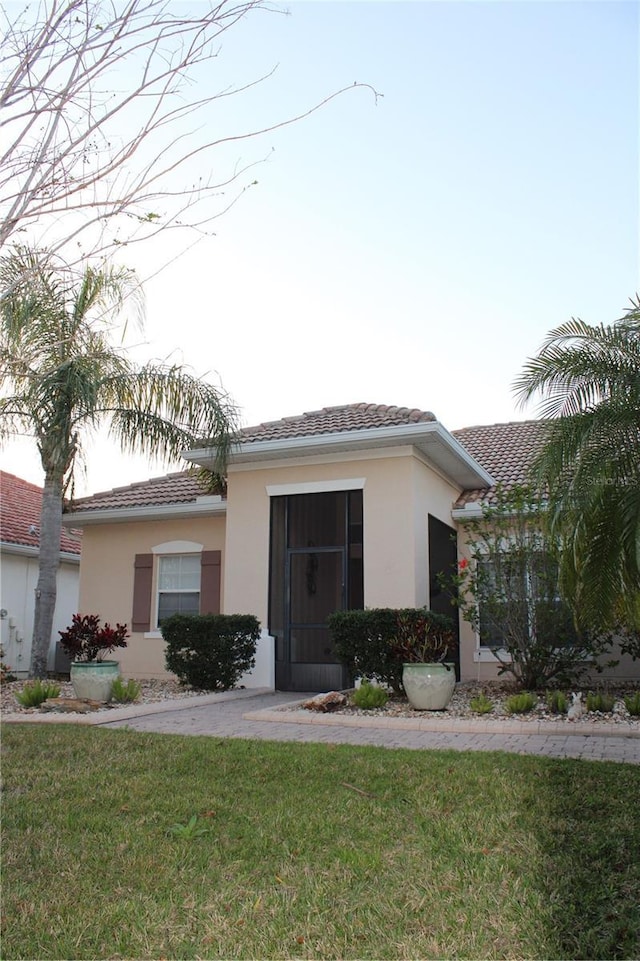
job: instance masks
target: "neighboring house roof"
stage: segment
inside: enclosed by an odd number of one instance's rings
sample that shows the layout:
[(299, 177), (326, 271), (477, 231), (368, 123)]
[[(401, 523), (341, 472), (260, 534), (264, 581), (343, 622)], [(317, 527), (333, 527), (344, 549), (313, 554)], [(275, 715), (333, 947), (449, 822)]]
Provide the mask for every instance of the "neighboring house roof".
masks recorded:
[[(0, 539), (3, 545), (10, 545), (39, 550), (40, 517), (42, 504), (42, 488), (4, 471), (0, 471)], [(81, 531), (63, 528), (61, 535), (60, 552), (79, 555), (81, 551)]]
[(464, 491), (454, 506), (456, 510), (463, 507), (468, 503), (482, 503), (491, 504), (496, 502), (496, 486), (500, 485), (507, 490), (526, 482), (529, 469), (534, 458), (541, 446), (547, 422), (539, 419), (520, 422), (511, 422), (486, 426), (477, 426), (460, 429), (452, 432), (455, 437), (469, 452), (494, 478), (496, 485), (489, 488)]
[[(300, 438), (327, 437), (337, 434), (351, 434), (355, 431), (376, 431), (387, 428), (411, 429), (411, 425), (430, 424), (440, 426), (432, 413), (415, 409), (361, 403), (332, 407), (242, 429), (237, 439), (245, 450), (253, 443), (264, 444), (283, 442)], [(508, 487), (523, 480), (529, 463), (538, 446), (543, 421), (526, 421), (495, 425), (473, 427), (451, 432), (452, 436), (477, 463), (498, 482)], [(192, 469), (155, 478), (77, 500), (71, 505), (71, 512), (118, 511), (132, 509), (194, 504), (206, 498), (206, 491)], [(455, 508), (464, 507), (466, 503), (492, 499), (495, 488), (478, 488), (464, 491), (456, 503)]]

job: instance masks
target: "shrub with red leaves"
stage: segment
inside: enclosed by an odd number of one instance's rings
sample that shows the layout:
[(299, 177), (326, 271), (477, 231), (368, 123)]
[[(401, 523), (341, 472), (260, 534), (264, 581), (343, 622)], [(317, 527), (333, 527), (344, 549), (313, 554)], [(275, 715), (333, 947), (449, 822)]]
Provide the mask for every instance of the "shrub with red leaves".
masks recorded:
[(105, 653), (111, 653), (114, 649), (126, 647), (129, 634), (126, 625), (117, 624), (115, 628), (111, 627), (109, 623), (105, 623), (104, 627), (100, 627), (100, 618), (96, 615), (83, 615), (75, 614), (72, 618), (72, 625), (64, 631), (59, 631), (61, 646), (72, 661), (101, 661)]

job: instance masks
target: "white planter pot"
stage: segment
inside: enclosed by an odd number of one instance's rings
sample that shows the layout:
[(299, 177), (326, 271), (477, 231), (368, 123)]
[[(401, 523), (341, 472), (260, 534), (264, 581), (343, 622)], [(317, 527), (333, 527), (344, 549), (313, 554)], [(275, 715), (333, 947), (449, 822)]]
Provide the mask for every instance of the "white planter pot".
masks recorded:
[(119, 676), (119, 661), (103, 661), (101, 662), (72, 662), (70, 670), (70, 676), (76, 698), (85, 699), (106, 703), (110, 701), (113, 681)]
[(456, 680), (454, 663), (404, 663), (403, 668), (402, 682), (408, 699), (412, 707), (417, 710), (444, 710), (452, 697)]

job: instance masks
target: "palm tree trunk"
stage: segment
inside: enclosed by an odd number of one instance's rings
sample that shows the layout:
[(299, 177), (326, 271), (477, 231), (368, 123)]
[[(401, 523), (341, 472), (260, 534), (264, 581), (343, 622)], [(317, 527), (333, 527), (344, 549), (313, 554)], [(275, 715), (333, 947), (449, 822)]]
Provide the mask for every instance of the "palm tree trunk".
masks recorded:
[(42, 678), (46, 676), (47, 664), (55, 611), (57, 588), (57, 573), (60, 561), (60, 542), (62, 525), (63, 479), (54, 472), (47, 472), (43, 493), (40, 527), (39, 574), (35, 594), (35, 606), (30, 671), (30, 677)]

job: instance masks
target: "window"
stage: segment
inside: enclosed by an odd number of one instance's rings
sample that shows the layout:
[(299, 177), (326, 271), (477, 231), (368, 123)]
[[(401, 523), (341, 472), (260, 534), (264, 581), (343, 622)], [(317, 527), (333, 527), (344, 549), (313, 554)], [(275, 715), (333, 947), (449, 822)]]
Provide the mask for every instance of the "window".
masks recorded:
[(132, 633), (151, 633), (156, 634), (163, 620), (175, 613), (190, 614), (218, 614), (221, 609), (221, 552), (217, 550), (206, 550), (200, 545), (185, 541), (166, 542), (153, 548), (153, 553), (135, 555), (133, 577)]
[(195, 554), (163, 556), (159, 557), (158, 574), (158, 590), (157, 625), (161, 626), (164, 620), (176, 613), (191, 615), (199, 613), (200, 605), (200, 591), (201, 569), (200, 555)]
[(578, 640), (569, 608), (560, 598), (558, 592), (558, 570), (556, 561), (542, 551), (498, 555), (489, 559), (478, 559), (479, 643), (481, 648), (503, 649), (526, 639), (559, 647), (576, 645)]

